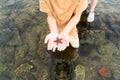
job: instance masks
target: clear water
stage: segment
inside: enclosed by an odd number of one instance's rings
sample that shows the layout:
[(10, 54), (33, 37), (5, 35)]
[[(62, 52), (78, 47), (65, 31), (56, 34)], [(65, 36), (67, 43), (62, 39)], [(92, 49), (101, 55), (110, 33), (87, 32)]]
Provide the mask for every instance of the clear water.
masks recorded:
[[(78, 27), (77, 26), (79, 32), (78, 32), (80, 40), (80, 48), (76, 49), (69, 47), (63, 52), (58, 52), (52, 53), (51, 51), (47, 51), (46, 48), (46, 44), (42, 43), (44, 42), (44, 37), (49, 33), (45, 14), (39, 11), (39, 4), (38, 0), (5, 0), (1, 0), (0, 3), (0, 80), (120, 80), (120, 61), (119, 63), (120, 57), (120, 9), (120, 0), (99, 0), (99, 1), (95, 10), (96, 14), (95, 17), (95, 21), (92, 23), (88, 23), (86, 20), (87, 16), (86, 12), (82, 17), (81, 22), (79, 22)], [(98, 71), (101, 66), (105, 66), (108, 70), (108, 76), (106, 77), (101, 77), (98, 73)]]

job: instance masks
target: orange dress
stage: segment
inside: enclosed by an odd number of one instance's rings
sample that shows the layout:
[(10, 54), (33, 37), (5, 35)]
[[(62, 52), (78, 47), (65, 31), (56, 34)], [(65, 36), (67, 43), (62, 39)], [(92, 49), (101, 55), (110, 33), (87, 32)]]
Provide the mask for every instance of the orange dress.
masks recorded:
[[(88, 0), (39, 0), (40, 6), (40, 11), (44, 12), (50, 14), (48, 13), (52, 14), (52, 15), (56, 20), (57, 25), (58, 27), (58, 31), (61, 32), (65, 27), (68, 23), (71, 18), (74, 14), (78, 14), (83, 12), (87, 7), (88, 3)], [(76, 26), (70, 31), (69, 35), (77, 34), (76, 33), (77, 31)]]

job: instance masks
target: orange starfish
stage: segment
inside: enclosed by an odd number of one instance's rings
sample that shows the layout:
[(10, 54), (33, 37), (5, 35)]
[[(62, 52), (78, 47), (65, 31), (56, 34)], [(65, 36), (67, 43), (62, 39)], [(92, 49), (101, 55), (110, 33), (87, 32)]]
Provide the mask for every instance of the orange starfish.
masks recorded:
[(57, 40), (53, 41), (57, 43), (58, 46), (59, 43), (62, 44), (62, 40), (61, 42), (62, 38), (58, 38), (57, 36)]

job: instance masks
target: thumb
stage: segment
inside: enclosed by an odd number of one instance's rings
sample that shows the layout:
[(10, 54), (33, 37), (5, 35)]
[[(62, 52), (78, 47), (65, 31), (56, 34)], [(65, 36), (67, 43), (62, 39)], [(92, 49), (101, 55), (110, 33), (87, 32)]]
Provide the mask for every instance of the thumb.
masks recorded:
[(48, 34), (45, 38), (44, 43), (46, 44), (48, 41), (49, 37)]
[(67, 36), (66, 39), (66, 45), (69, 46), (69, 36)]

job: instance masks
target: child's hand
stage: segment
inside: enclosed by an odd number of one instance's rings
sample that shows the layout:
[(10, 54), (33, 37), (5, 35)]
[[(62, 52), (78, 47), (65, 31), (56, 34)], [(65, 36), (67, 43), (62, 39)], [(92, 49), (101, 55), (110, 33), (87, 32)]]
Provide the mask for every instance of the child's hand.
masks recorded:
[(52, 50), (54, 52), (56, 50), (57, 46), (58, 45), (54, 42), (58, 36), (58, 33), (49, 33), (45, 38), (45, 39), (44, 43), (48, 43), (47, 48), (47, 50)]

